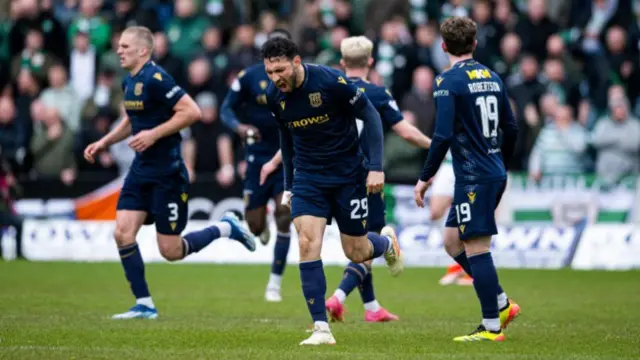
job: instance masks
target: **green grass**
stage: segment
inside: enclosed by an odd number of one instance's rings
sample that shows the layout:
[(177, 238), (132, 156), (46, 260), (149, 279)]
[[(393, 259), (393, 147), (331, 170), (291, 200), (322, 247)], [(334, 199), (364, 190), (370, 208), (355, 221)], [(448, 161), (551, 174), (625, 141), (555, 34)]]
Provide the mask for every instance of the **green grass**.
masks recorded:
[[(263, 301), (263, 292), (268, 274), (267, 266), (183, 265), (155, 264), (147, 266), (149, 284), (161, 317), (155, 321), (111, 321), (109, 314), (125, 311), (133, 303), (119, 264), (47, 263), (11, 262), (0, 264), (0, 359), (254, 359), (436, 359), (638, 359), (640, 352), (640, 272), (589, 272), (500, 270), (502, 284), (523, 309), (523, 314), (507, 331), (507, 341), (503, 343), (453, 343), (450, 338), (472, 331), (479, 322), (479, 307), (472, 287), (442, 287), (437, 284), (442, 269), (408, 269), (397, 279), (390, 278), (383, 268), (375, 268), (375, 281), (378, 298), (383, 305), (401, 317), (399, 323), (369, 324), (363, 322), (363, 310), (357, 292), (348, 299), (347, 323), (331, 325), (338, 344), (332, 347), (302, 348), (297, 344), (309, 335), (305, 331), (311, 322), (301, 293), (297, 267), (289, 266), (285, 277), (282, 304), (268, 304)], [(326, 268), (329, 294), (341, 278), (341, 268)]]

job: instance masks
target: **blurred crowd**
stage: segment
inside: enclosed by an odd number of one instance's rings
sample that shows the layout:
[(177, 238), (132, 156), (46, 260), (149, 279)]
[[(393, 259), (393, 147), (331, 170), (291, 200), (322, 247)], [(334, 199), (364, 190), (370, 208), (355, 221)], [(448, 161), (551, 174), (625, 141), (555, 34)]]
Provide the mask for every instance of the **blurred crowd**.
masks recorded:
[[(14, 179), (58, 178), (69, 186), (80, 177), (105, 177), (105, 182), (126, 170), (134, 154), (125, 144), (115, 145), (93, 165), (80, 160), (83, 148), (109, 131), (121, 116), (121, 81), (124, 75), (115, 52), (121, 31), (131, 25), (148, 26), (155, 34), (155, 61), (172, 74), (201, 107), (205, 118), (184, 133), (184, 155), (193, 179), (204, 175), (227, 187), (243, 175), (242, 145), (236, 136), (220, 125), (218, 109), (233, 79), (240, 70), (259, 61), (259, 49), (269, 32), (280, 26), (292, 32), (306, 61), (339, 67), (339, 44), (346, 36), (363, 34), (373, 39), (375, 64), (370, 81), (387, 86), (399, 103), (406, 118), (431, 137), (434, 127), (434, 103), (431, 89), (434, 77), (450, 65), (442, 49), (437, 25), (449, 16), (471, 16), (478, 24), (478, 47), (474, 57), (497, 72), (508, 87), (520, 129), (516, 153), (509, 165), (511, 171), (527, 171), (534, 180), (548, 175), (594, 173), (611, 182), (640, 171), (640, 0), (619, 0), (225, 0), (0, 0), (0, 156)], [(385, 141), (385, 170), (389, 180), (415, 182), (426, 154), (388, 132)]]

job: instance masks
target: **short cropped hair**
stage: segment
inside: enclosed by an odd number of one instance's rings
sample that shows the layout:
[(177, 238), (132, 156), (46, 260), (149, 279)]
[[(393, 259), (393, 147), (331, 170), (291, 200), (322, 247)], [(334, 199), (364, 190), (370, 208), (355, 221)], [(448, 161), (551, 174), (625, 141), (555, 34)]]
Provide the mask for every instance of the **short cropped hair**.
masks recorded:
[(124, 32), (128, 32), (132, 33), (134, 37), (143, 47), (147, 49), (150, 53), (153, 52), (154, 45), (153, 36), (152, 32), (146, 27), (140, 26), (134, 26), (126, 28)]
[(261, 52), (263, 59), (269, 59), (273, 58), (284, 57), (290, 60), (299, 55), (299, 51), (297, 45), (292, 40), (282, 37), (275, 37), (268, 40), (264, 43), (262, 47)]
[(451, 17), (444, 21), (440, 28), (440, 31), (444, 42), (447, 48), (447, 52), (455, 56), (460, 56), (473, 53), (476, 37), (477, 27), (474, 21), (467, 17)]
[(373, 42), (364, 36), (355, 36), (353, 37), (349, 37), (342, 40), (340, 48), (342, 57), (347, 68), (359, 68), (366, 67), (371, 56), (373, 48)]

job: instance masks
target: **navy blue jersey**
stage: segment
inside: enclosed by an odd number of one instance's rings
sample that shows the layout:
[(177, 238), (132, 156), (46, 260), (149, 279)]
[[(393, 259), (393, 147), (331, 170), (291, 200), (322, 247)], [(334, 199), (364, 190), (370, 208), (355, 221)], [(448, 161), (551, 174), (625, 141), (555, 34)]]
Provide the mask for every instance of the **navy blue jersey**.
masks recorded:
[[(173, 78), (163, 69), (152, 61), (148, 61), (135, 76), (127, 75), (123, 82), (124, 98), (124, 106), (132, 128), (132, 134), (134, 135), (143, 130), (149, 130), (169, 120), (174, 114), (173, 108), (185, 93), (175, 82)], [(136, 154), (131, 171), (136, 174), (147, 176), (162, 176), (180, 171), (182, 162), (181, 149), (181, 135), (176, 133), (157, 140), (156, 143), (143, 152)]]
[[(434, 95), (436, 107), (436, 119), (434, 136), (427, 161), (420, 180), (426, 181), (434, 176), (449, 148), (451, 146), (452, 162), (457, 184), (474, 184), (506, 179), (506, 172), (503, 155), (507, 157), (511, 155), (517, 134), (517, 126), (510, 105), (506, 89), (498, 75), (473, 59), (468, 59), (454, 64), (451, 69), (435, 78)], [(502, 130), (502, 139), (499, 138), (499, 130)]]
[[(313, 181), (328, 183), (340, 183), (349, 182), (364, 170), (364, 157), (360, 149), (356, 124), (356, 115), (371, 107), (366, 97), (358, 87), (347, 81), (344, 73), (329, 67), (320, 65), (304, 64), (305, 78), (302, 85), (289, 93), (282, 92), (271, 83), (267, 96), (271, 110), (278, 121), (283, 137), (283, 160), (285, 155), (284, 141), (291, 142), (293, 153), (293, 167), (297, 173), (313, 174)], [(285, 173), (285, 182), (290, 182), (292, 174)], [(292, 168), (286, 170), (292, 173)]]
[[(403, 119), (403, 115), (400, 111), (396, 102), (389, 91), (384, 87), (373, 84), (360, 78), (349, 78), (349, 81), (359, 88), (367, 97), (369, 99), (380, 115), (382, 121), (383, 131), (387, 131)], [(365, 129), (360, 132), (360, 140), (361, 148), (366, 159), (369, 159), (369, 154), (367, 132)], [(359, 131), (361, 125), (358, 125)]]
[(280, 148), (277, 123), (267, 105), (266, 91), (270, 82), (265, 71), (264, 64), (257, 64), (242, 71), (234, 81), (221, 107), (221, 120), (226, 126), (235, 131), (240, 123), (253, 125), (260, 131), (261, 141), (246, 146), (246, 154), (257, 157), (256, 161), (265, 162), (271, 159)]

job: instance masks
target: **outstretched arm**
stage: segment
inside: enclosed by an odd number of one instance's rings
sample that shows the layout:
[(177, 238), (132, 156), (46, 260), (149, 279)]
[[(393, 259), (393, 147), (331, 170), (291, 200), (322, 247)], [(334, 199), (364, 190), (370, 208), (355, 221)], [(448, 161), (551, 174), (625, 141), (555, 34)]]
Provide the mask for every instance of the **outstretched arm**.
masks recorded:
[(401, 137), (410, 143), (421, 148), (425, 149), (429, 149), (431, 145), (432, 140), (421, 132), (421, 131), (406, 120), (402, 120), (396, 124), (392, 127), (393, 131), (397, 133)]

